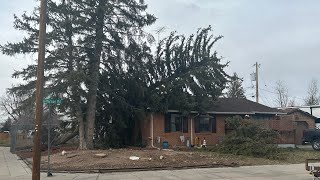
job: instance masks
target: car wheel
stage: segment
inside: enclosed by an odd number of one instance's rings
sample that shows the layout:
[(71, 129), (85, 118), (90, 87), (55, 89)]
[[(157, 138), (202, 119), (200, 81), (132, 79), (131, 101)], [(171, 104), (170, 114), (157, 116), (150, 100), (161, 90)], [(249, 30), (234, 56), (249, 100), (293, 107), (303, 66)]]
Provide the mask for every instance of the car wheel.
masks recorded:
[(312, 142), (312, 148), (315, 150), (320, 151), (320, 140), (316, 140)]

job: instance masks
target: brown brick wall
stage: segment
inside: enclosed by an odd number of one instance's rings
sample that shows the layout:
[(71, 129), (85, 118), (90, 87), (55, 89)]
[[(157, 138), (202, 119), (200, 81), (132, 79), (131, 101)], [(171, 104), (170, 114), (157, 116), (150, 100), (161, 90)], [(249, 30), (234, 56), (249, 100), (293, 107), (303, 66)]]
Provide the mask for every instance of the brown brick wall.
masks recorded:
[[(305, 121), (309, 125), (309, 129), (315, 128), (315, 123), (314, 119), (307, 117), (301, 116), (303, 115), (298, 116), (291, 114), (293, 115), (283, 115), (277, 118), (271, 120), (267, 120), (259, 121), (263, 127), (264, 126), (266, 128), (270, 128), (279, 131), (293, 131), (296, 127), (296, 123), (294, 122), (301, 121)], [(297, 118), (298, 117), (300, 118)]]
[(0, 133), (0, 140), (2, 143), (9, 144), (10, 140), (10, 138), (9, 133)]
[(294, 113), (287, 115), (282, 115), (273, 119), (269, 121), (262, 121), (261, 123), (265, 128), (269, 128), (278, 131), (279, 135), (279, 138), (277, 139), (277, 143), (282, 144), (301, 144), (301, 140), (303, 135), (303, 129), (307, 127), (303, 126), (304, 122), (307, 123), (308, 127), (307, 128), (311, 129), (315, 128), (315, 120), (311, 117), (308, 116), (303, 113), (299, 112), (294, 112)]
[(293, 117), (292, 115), (284, 115), (282, 116), (273, 118), (275, 119), (267, 120), (257, 120), (257, 122), (265, 128), (267, 128), (279, 131), (290, 131), (294, 130)]
[(316, 120), (311, 117), (307, 116), (302, 113), (298, 112), (294, 112), (292, 115), (294, 116), (294, 121), (304, 121), (308, 124), (309, 128), (309, 129), (313, 129), (316, 128), (315, 121)]
[(295, 135), (296, 137), (295, 132), (296, 134), (295, 130), (291, 131), (281, 131), (277, 132), (279, 133), (279, 135), (276, 141), (277, 144), (295, 144)]
[[(216, 144), (224, 137), (225, 133), (225, 116), (216, 116), (217, 129), (216, 133), (194, 133), (194, 124), (192, 125), (193, 127), (193, 140), (191, 140), (191, 122), (192, 116), (188, 116), (188, 133), (176, 132), (165, 133), (165, 127), (164, 115), (162, 114), (154, 114), (154, 145), (158, 147), (162, 147), (162, 143), (165, 141), (169, 142), (170, 147), (179, 146), (185, 146), (187, 145), (187, 141), (188, 139), (190, 143), (195, 143), (195, 138), (199, 137), (200, 141), (202, 142), (205, 137), (207, 145), (214, 145)], [(148, 139), (146, 136), (151, 137), (150, 133), (144, 132), (147, 130), (143, 130), (143, 135), (144, 139)], [(181, 143), (180, 136), (184, 136), (185, 141)], [(150, 123), (148, 123), (147, 131), (150, 132)], [(150, 137), (148, 141), (148, 145), (151, 145), (151, 139)], [(158, 143), (158, 137), (160, 137), (160, 143)]]
[[(223, 139), (225, 135), (225, 122), (226, 116), (220, 115), (216, 115), (216, 120), (217, 126), (216, 124), (217, 130), (216, 128), (216, 133), (194, 133), (194, 139), (198, 137), (199, 137), (201, 142), (202, 142), (205, 137), (207, 145), (214, 145), (219, 143), (219, 141)], [(195, 144), (195, 141), (194, 142)]]
[(145, 144), (150, 146), (151, 144), (151, 136), (150, 132), (151, 128), (150, 129), (151, 124), (150, 123), (151, 116), (150, 113), (144, 121), (142, 121), (142, 123), (140, 125), (141, 130), (142, 142), (145, 143)]
[[(171, 147), (178, 146), (187, 146), (187, 140), (189, 140), (191, 144), (195, 144), (197, 142), (195, 140), (198, 136), (201, 142), (202, 142), (205, 137), (207, 145), (213, 145), (217, 144), (224, 138), (225, 134), (225, 119), (229, 116), (223, 115), (216, 115), (217, 129), (216, 133), (195, 133), (193, 123), (193, 130), (192, 134), (193, 138), (191, 141), (191, 120), (192, 116), (189, 116), (188, 121), (188, 133), (177, 132), (165, 133), (164, 130), (164, 115), (159, 113), (154, 115), (154, 146), (158, 147), (162, 147), (162, 143), (165, 141), (168, 141)], [(280, 135), (276, 143), (288, 144), (292, 144), (300, 141), (294, 138), (300, 136), (296, 131), (297, 125), (297, 121), (306, 121), (310, 129), (315, 128), (315, 123), (313, 119), (303, 114), (304, 113), (296, 112), (298, 113), (287, 115), (283, 115), (275, 118), (271, 120), (258, 120), (256, 121), (262, 124), (265, 128), (269, 128), (278, 131)], [(141, 124), (141, 128), (143, 140), (145, 142), (150, 146), (151, 144), (151, 132), (150, 115), (147, 120), (146, 120)], [(180, 136), (184, 136), (185, 141), (181, 143)], [(158, 143), (158, 137), (160, 137), (160, 143)]]
[(294, 123), (294, 117), (291, 115), (287, 115), (282, 117), (281, 116), (280, 120), (273, 120), (275, 121), (279, 121), (279, 127), (275, 130), (284, 131), (293, 131), (295, 129), (293, 121)]

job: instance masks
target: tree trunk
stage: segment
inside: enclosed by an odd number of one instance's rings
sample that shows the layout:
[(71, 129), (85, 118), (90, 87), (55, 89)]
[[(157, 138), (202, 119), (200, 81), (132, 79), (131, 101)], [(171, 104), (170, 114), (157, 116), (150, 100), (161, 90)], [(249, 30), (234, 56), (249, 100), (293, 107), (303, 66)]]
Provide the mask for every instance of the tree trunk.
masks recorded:
[[(79, 143), (79, 150), (85, 150), (87, 149), (85, 135), (85, 125), (83, 116), (83, 112), (81, 108), (81, 94), (79, 88), (78, 90), (78, 85), (73, 84), (72, 87), (72, 92), (76, 95), (72, 97), (75, 101), (75, 107), (74, 109), (76, 113), (76, 118), (78, 122), (78, 127)], [(74, 63), (76, 63), (76, 67), (80, 66), (79, 65), (79, 59), (77, 62), (73, 54), (74, 51), (73, 40), (72, 38), (74, 34), (73, 35), (72, 18), (73, 20), (72, 15), (68, 15), (70, 16), (67, 16), (67, 20), (68, 24), (67, 25), (66, 32), (68, 39), (68, 46), (69, 54), (68, 69), (70, 72), (74, 71)], [(70, 0), (68, 0), (66, 5), (70, 6)], [(78, 82), (79, 84), (82, 82)]]
[(102, 48), (103, 44), (102, 44), (104, 33), (103, 34), (104, 20), (104, 7), (106, 2), (104, 1), (100, 1), (98, 6), (96, 16), (97, 14), (96, 32), (95, 47), (93, 57), (89, 59), (91, 65), (89, 71), (90, 75), (89, 73), (90, 80), (88, 90), (88, 105), (86, 117), (87, 123), (86, 139), (87, 147), (88, 149), (92, 149), (94, 148), (93, 139), (95, 124), (96, 105), (97, 97), (97, 93), (99, 78), (99, 71), (100, 61), (102, 50)]
[(71, 139), (75, 137), (77, 134), (78, 136), (78, 129), (75, 130), (75, 131), (65, 134), (64, 136), (53, 142), (52, 143), (52, 144), (57, 145), (65, 144), (67, 142)]

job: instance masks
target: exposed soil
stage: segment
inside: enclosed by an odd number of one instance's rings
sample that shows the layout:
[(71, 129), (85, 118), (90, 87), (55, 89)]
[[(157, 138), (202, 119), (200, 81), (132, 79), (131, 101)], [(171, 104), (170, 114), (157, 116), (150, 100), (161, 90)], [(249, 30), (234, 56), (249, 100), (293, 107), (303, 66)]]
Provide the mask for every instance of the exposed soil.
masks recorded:
[[(238, 156), (220, 154), (215, 152), (184, 151), (183, 150), (175, 151), (171, 151), (151, 149), (112, 149), (108, 150), (80, 151), (71, 148), (65, 149), (54, 150), (51, 159), (51, 169), (58, 171), (83, 171), (113, 169), (149, 168), (170, 168), (200, 166), (220, 167), (227, 166), (235, 167), (233, 166), (252, 165), (275, 164), (281, 164), (281, 162), (257, 158), (253, 158)], [(25, 158), (31, 163), (32, 152), (20, 152), (17, 153), (20, 157)], [(47, 169), (47, 152), (42, 152), (42, 158), (41, 169)], [(103, 153), (108, 156), (101, 158), (94, 156), (99, 153)], [(130, 160), (129, 156), (136, 156), (140, 158), (139, 160)], [(63, 150), (67, 151), (67, 155), (61, 155)], [(163, 155), (163, 159), (159, 158)]]
[[(51, 148), (50, 154), (51, 152), (52, 156), (54, 154), (61, 153), (63, 150), (68, 151), (76, 151), (77, 149), (77, 147), (73, 146), (66, 146), (62, 148), (61, 147), (59, 148), (54, 148), (56, 147)], [(20, 157), (24, 159), (28, 160), (33, 157), (32, 149), (28, 149), (24, 150), (18, 151), (15, 153)], [(46, 157), (48, 153), (47, 149), (47, 146), (43, 147), (41, 147), (42, 149), (41, 156), (45, 157), (45, 155)]]

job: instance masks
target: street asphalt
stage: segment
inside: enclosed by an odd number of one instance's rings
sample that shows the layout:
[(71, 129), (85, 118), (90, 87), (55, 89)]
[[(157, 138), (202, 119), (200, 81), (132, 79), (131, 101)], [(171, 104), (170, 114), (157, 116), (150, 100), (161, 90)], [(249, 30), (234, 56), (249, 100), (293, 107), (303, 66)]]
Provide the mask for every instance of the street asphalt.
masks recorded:
[[(217, 168), (178, 170), (150, 171), (136, 172), (118, 173), (96, 174), (87, 174), (81, 173), (77, 174), (65, 173), (53, 173), (53, 177), (46, 177), (45, 173), (41, 173), (41, 179), (60, 180), (115, 180), (119, 179), (126, 180), (189, 180), (201, 180), (212, 179), (219, 180), (223, 179), (232, 180), (272, 180), (311, 180), (312, 178), (304, 168), (304, 164), (297, 164), (295, 165), (278, 165), (256, 166), (233, 168)], [(15, 155), (11, 153), (7, 147), (0, 147), (0, 180), (31, 180), (31, 171), (26, 164)]]

